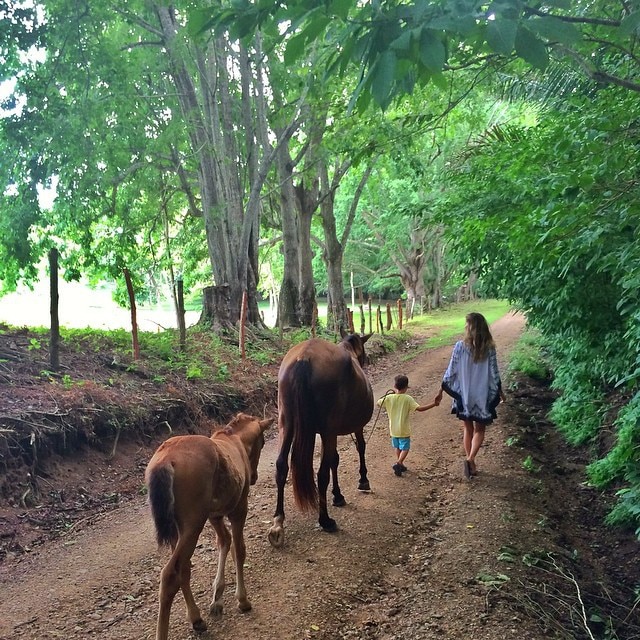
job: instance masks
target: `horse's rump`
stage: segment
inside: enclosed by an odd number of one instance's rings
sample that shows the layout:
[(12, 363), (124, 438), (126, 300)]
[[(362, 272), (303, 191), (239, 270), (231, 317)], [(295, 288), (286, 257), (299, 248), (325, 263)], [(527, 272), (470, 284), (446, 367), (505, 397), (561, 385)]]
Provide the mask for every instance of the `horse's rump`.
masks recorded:
[(318, 495), (313, 466), (313, 457), (316, 433), (320, 424), (319, 413), (322, 409), (316, 403), (312, 385), (312, 365), (309, 359), (299, 359), (287, 368), (279, 383), (279, 402), (285, 417), (284, 429), (289, 431), (289, 435), (284, 434), (284, 438), (290, 437), (292, 443), (291, 456), (291, 472), (293, 492), (296, 503), (301, 510), (318, 509)]
[(147, 474), (147, 480), (149, 503), (156, 530), (157, 541), (160, 546), (174, 546), (178, 539), (178, 530), (175, 515), (175, 501), (173, 487), (174, 474), (172, 465), (167, 464), (151, 467)]

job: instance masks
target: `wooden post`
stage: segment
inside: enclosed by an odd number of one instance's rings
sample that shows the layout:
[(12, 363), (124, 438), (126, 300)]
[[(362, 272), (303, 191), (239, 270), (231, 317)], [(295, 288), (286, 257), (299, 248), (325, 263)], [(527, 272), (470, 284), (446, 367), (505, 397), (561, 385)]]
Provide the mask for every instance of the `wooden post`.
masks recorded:
[(58, 260), (59, 254), (57, 248), (52, 248), (49, 252), (50, 291), (50, 366), (52, 371), (58, 371), (60, 367), (59, 354), (60, 333), (59, 318), (59, 299), (58, 276)]
[(387, 323), (386, 328), (388, 332), (391, 329), (392, 325), (392, 320), (391, 307), (390, 303), (387, 303), (386, 305)]
[(363, 336), (366, 332), (365, 321), (364, 308), (362, 302), (359, 306), (360, 316), (360, 331)]
[(243, 291), (241, 307), (240, 316), (240, 331), (239, 335), (240, 339), (240, 348), (241, 358), (244, 360), (246, 356), (245, 348), (246, 318), (248, 306), (247, 292)]
[(372, 323), (372, 300), (370, 296), (368, 299), (368, 304), (369, 324), (369, 332), (373, 334)]
[(177, 318), (179, 333), (179, 338), (180, 350), (184, 353), (186, 346), (186, 326), (185, 317), (184, 294), (184, 286), (182, 277), (179, 277), (176, 283), (177, 297)]
[(384, 334), (384, 328), (382, 320), (382, 313), (380, 305), (378, 305), (377, 308), (376, 319), (377, 317), (377, 328), (379, 333)]
[(318, 311), (317, 300), (314, 299), (312, 314), (311, 328), (312, 336), (314, 339), (316, 336), (316, 327), (318, 319)]
[(403, 309), (402, 300), (398, 298), (397, 302), (398, 314), (399, 321), (398, 319), (398, 327), (401, 331), (402, 330), (403, 326)]
[(124, 276), (129, 299), (131, 317), (132, 333), (132, 343), (133, 359), (137, 361), (140, 357), (140, 348), (138, 335), (137, 318), (137, 310), (133, 285), (129, 270), (125, 267), (123, 271)]
[(351, 309), (347, 308), (347, 316), (349, 332), (351, 333), (355, 333), (354, 325), (353, 320), (353, 312)]

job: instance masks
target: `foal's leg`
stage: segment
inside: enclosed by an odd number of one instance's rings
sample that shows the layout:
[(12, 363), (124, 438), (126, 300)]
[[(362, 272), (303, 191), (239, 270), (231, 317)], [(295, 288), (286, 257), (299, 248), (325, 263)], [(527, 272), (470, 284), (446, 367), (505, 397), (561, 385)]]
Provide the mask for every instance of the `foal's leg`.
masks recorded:
[(277, 488), (277, 503), (274, 518), (274, 525), (269, 529), (268, 538), (273, 547), (279, 548), (284, 545), (284, 521), (285, 517), (284, 510), (284, 490), (289, 470), (289, 456), (292, 444), (293, 434), (283, 423), (283, 418), (281, 417), (280, 435), (281, 439), (281, 446), (279, 455), (276, 462), (276, 472), (275, 476)]
[(359, 468), (360, 478), (358, 486), (358, 490), (363, 491), (370, 491), (370, 484), (367, 475), (367, 469), (365, 461), (365, 457), (366, 443), (362, 432), (364, 431), (360, 430), (355, 432), (356, 445), (359, 456)]
[(191, 558), (195, 549), (203, 525), (198, 528), (182, 532), (169, 560), (161, 572), (159, 603), (159, 610), (156, 635), (156, 640), (167, 640), (168, 634), (170, 612), (173, 601), (178, 589), (182, 589), (188, 612), (188, 617), (194, 630), (200, 632), (206, 630), (206, 625), (202, 619), (198, 608), (193, 597), (190, 585), (191, 569)]
[(223, 612), (223, 604), (222, 599), (225, 587), (225, 569), (227, 556), (231, 545), (231, 536), (221, 517), (219, 518), (210, 518), (211, 523), (216, 532), (216, 541), (218, 549), (218, 565), (213, 587), (213, 599), (210, 606), (210, 614), (215, 617), (220, 617)]
[(337, 523), (328, 515), (326, 495), (329, 482), (330, 469), (333, 467), (336, 460), (337, 450), (337, 436), (327, 438), (322, 437), (322, 447), (321, 460), (317, 475), (319, 511), (319, 523), (323, 530), (334, 533), (337, 529)]
[(238, 603), (238, 607), (241, 612), (247, 612), (253, 607), (247, 597), (244, 579), (244, 565), (246, 557), (246, 548), (243, 533), (247, 513), (246, 509), (238, 514), (229, 517), (231, 525), (236, 573), (236, 588), (235, 595)]

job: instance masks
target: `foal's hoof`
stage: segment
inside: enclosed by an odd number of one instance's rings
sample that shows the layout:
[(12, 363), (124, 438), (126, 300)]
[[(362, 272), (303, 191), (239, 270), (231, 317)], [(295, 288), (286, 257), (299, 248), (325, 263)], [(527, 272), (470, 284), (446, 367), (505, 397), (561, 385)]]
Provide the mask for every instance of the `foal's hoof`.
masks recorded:
[(333, 506), (336, 507), (343, 507), (347, 504), (345, 499), (342, 495), (338, 497), (334, 497), (333, 502)]
[(215, 618), (220, 618), (223, 614), (223, 604), (218, 602), (213, 602), (210, 607), (210, 615)]
[(192, 623), (192, 627), (194, 631), (198, 633), (202, 633), (207, 631), (207, 626), (205, 622), (201, 619), (198, 619)]
[(283, 547), (285, 539), (284, 530), (283, 526), (273, 526), (269, 531), (268, 535), (268, 539), (271, 545), (275, 548), (279, 548)]
[(360, 491), (367, 492), (371, 491), (369, 480), (365, 482), (360, 482), (358, 485), (358, 490)]
[(333, 533), (338, 531), (337, 522), (331, 518), (327, 517), (328, 518), (319, 520), (319, 523), (322, 529), (326, 532)]
[(251, 602), (246, 599), (238, 602), (238, 610), (244, 613), (250, 611), (252, 608)]

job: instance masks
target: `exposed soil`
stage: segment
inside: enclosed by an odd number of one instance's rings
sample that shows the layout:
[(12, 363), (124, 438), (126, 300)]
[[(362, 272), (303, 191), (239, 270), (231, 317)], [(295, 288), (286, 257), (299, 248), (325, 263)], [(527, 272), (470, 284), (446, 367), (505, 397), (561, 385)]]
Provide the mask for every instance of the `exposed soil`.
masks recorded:
[[(204, 531), (193, 559), (193, 590), (210, 630), (200, 636), (190, 631), (180, 594), (172, 609), (171, 638), (333, 639), (340, 638), (404, 639), (589, 638), (640, 639), (638, 543), (631, 533), (607, 529), (602, 524), (610, 498), (586, 486), (583, 471), (589, 452), (565, 448), (544, 417), (553, 396), (547, 386), (521, 379), (507, 379), (507, 402), (498, 408), (499, 419), (490, 427), (478, 463), (479, 475), (470, 481), (463, 479), (460, 429), (446, 402), (431, 411), (414, 414), (412, 448), (403, 478), (394, 476), (385, 415), (375, 413), (367, 432), (370, 493), (357, 492), (357, 454), (349, 437), (340, 440), (340, 481), (348, 506), (329, 510), (341, 529), (334, 535), (317, 529), (315, 514), (302, 514), (294, 507), (290, 489), (286, 493), (285, 547), (273, 550), (266, 539), (275, 505), (274, 465), (278, 450), (275, 429), (262, 452), (259, 481), (252, 490), (246, 533), (248, 554), (245, 577), (253, 611), (242, 615), (234, 606), (233, 562), (229, 559), (224, 617), (212, 620), (207, 613), (217, 556), (209, 528)], [(154, 638), (159, 573), (169, 553), (158, 549), (142, 489), (144, 467), (156, 446), (181, 424), (190, 432), (207, 432), (206, 418), (221, 420), (238, 409), (275, 416), (275, 366), (234, 365), (231, 383), (208, 388), (167, 378), (160, 384), (103, 353), (65, 353), (63, 360), (75, 379), (92, 380), (92, 384), (66, 385), (63, 377), (44, 380), (31, 335), (5, 332), (0, 342), (0, 640), (79, 638), (137, 640)], [(409, 375), (412, 395), (425, 403), (435, 395), (452, 348), (418, 351), (425, 336), (417, 336), (400, 351), (377, 359), (368, 369), (376, 397), (383, 395), (399, 371)], [(503, 370), (507, 355), (524, 327), (523, 317), (509, 314), (492, 326)], [(144, 427), (135, 438), (132, 426)]]

